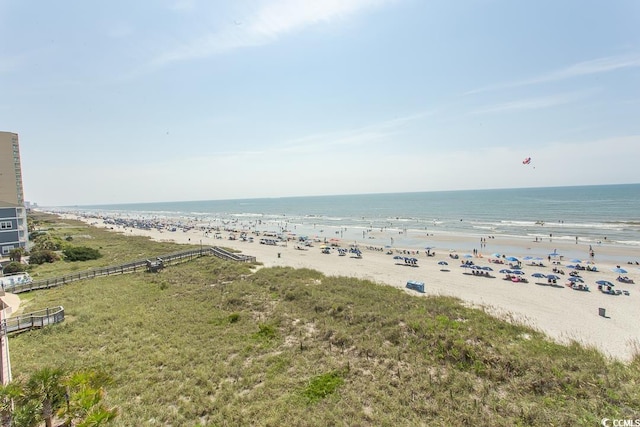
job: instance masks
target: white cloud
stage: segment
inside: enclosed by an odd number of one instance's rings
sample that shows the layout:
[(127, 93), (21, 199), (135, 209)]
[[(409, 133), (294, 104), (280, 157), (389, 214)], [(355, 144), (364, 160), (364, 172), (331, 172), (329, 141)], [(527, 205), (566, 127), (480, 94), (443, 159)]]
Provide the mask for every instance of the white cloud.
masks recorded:
[(168, 8), (172, 10), (181, 11), (190, 11), (194, 9), (196, 5), (196, 4), (195, 0), (174, 0), (169, 4)]
[(537, 97), (519, 100), (498, 104), (486, 106), (472, 112), (472, 114), (501, 113), (506, 112), (528, 110), (542, 109), (564, 104), (568, 104), (585, 98), (595, 91), (581, 91), (579, 92), (573, 92), (543, 97)]
[(158, 56), (152, 61), (153, 65), (160, 66), (174, 62), (202, 58), (241, 48), (264, 45), (275, 41), (287, 33), (298, 31), (306, 27), (345, 18), (357, 12), (387, 3), (393, 0), (277, 0), (263, 3), (262, 7), (254, 14), (243, 18), (238, 18), (228, 25), (185, 42), (182, 45), (165, 52)]
[(388, 120), (363, 127), (332, 132), (327, 132), (310, 135), (292, 140), (283, 145), (279, 150), (293, 152), (306, 152), (331, 149), (336, 146), (360, 146), (367, 143), (378, 141), (384, 141), (401, 130), (403, 126), (433, 114), (432, 112), (425, 111), (409, 115)]
[(483, 87), (467, 92), (466, 95), (505, 89), (532, 85), (549, 82), (564, 80), (587, 75), (605, 73), (627, 68), (635, 68), (640, 67), (640, 55), (636, 54), (623, 55), (606, 57), (585, 61), (570, 65), (566, 67), (528, 79), (519, 80)]

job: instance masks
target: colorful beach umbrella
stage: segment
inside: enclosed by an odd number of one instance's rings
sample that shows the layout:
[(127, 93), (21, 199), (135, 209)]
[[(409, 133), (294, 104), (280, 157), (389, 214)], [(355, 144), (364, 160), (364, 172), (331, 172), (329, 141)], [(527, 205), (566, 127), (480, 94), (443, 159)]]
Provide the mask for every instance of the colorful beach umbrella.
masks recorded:
[(546, 276), (548, 280), (549, 279), (554, 280), (560, 279), (560, 277), (556, 275), (551, 274)]
[(541, 278), (546, 278), (546, 275), (542, 273), (536, 272), (538, 273), (534, 273), (533, 272), (532, 277)]
[(594, 283), (605, 286), (616, 286), (613, 283), (605, 280), (599, 280)]
[(511, 256), (509, 257), (507, 257), (506, 260), (513, 262), (515, 262), (519, 261), (518, 258)]
[(511, 270), (509, 269), (503, 269), (499, 270), (499, 273), (504, 274), (510, 274), (511, 272)]
[(619, 274), (624, 274), (628, 271), (622, 268), (618, 267), (613, 269), (612, 270), (612, 271)]
[(584, 283), (584, 280), (582, 278), (578, 277), (570, 277), (569, 276), (568, 281), (573, 282)]
[(439, 260), (438, 265), (442, 265), (445, 266), (449, 264), (445, 261), (440, 261)]

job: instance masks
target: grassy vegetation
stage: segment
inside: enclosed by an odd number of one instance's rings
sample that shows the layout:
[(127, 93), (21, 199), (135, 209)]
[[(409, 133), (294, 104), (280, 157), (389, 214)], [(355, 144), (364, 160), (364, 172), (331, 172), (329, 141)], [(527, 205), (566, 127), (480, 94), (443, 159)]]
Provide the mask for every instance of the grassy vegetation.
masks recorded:
[[(477, 309), (469, 309), (453, 298), (417, 298), (397, 289), (350, 278), (326, 277), (314, 270), (279, 268), (252, 270), (252, 266), (205, 257), (156, 273), (140, 273), (95, 279), (26, 295), (27, 311), (63, 304), (68, 318), (62, 324), (10, 338), (14, 376), (26, 375), (43, 366), (60, 366), (68, 369), (101, 368), (115, 380), (107, 390), (106, 403), (121, 408), (115, 425), (233, 426), (238, 425), (286, 426), (367, 425), (599, 425), (601, 418), (640, 418), (640, 358), (629, 364), (610, 361), (594, 350), (555, 344), (529, 328), (500, 321)], [(170, 245), (117, 236), (74, 223), (58, 226), (51, 232), (93, 236), (77, 244), (101, 246), (102, 259), (79, 264), (81, 268), (141, 258), (178, 250)]]

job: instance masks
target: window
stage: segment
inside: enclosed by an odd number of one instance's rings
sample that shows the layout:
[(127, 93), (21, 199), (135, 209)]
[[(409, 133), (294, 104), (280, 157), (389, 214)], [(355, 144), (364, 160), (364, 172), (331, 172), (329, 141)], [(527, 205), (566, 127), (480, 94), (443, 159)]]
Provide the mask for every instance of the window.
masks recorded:
[(12, 229), (12, 222), (8, 221), (4, 221), (0, 222), (0, 230)]

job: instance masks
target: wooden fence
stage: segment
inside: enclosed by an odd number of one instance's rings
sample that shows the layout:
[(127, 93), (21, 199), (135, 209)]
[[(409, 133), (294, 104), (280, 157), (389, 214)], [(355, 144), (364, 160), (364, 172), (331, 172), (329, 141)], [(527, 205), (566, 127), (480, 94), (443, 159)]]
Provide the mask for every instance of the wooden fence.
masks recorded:
[[(117, 274), (123, 274), (147, 270), (149, 260), (145, 259), (115, 266), (105, 267), (67, 275), (56, 278), (37, 280), (27, 284), (18, 284), (10, 286), (6, 286), (4, 290), (15, 294), (54, 287), (76, 281)], [(252, 256), (232, 253), (218, 247), (200, 247), (202, 248), (178, 252), (158, 257), (157, 260), (161, 260), (165, 267), (169, 265), (187, 261), (203, 256), (215, 256), (222, 259), (240, 262), (255, 262), (256, 258)]]

